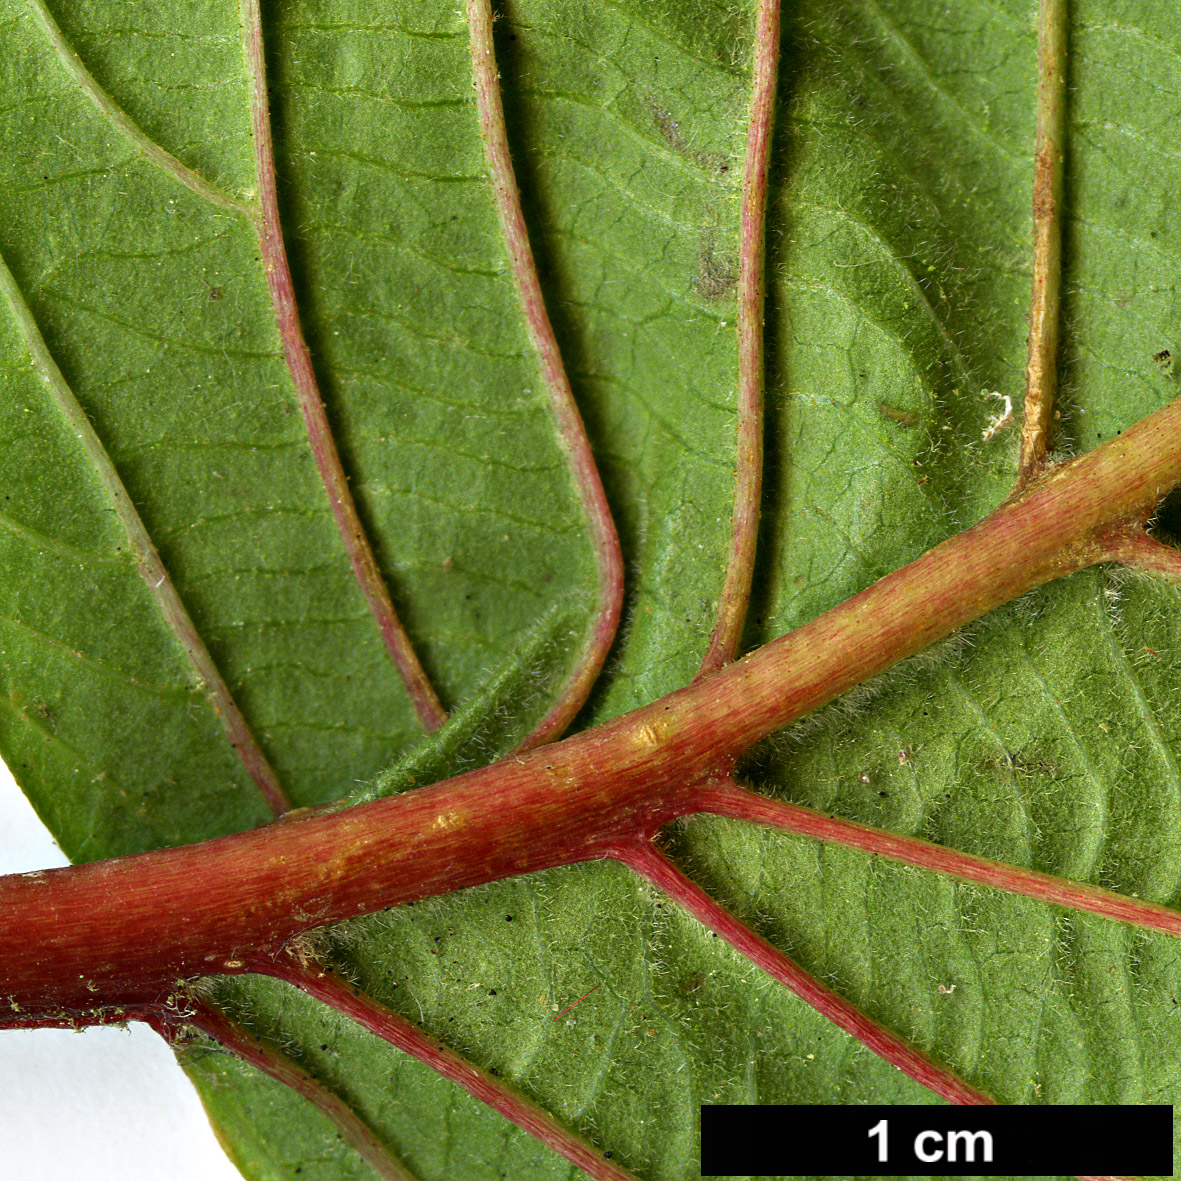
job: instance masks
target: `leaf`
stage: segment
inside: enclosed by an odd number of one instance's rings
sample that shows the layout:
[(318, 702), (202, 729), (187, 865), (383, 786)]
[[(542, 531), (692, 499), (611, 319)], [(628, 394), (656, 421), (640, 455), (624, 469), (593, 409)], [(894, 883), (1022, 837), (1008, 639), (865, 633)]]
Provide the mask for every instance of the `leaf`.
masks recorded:
[[(3, 0), (0, 247), (50, 351), (104, 443), (227, 682), (297, 804), (336, 799), (397, 766), (376, 790), (396, 790), (510, 750), (561, 679), (594, 598), (592, 558), (505, 270), (470, 95), (465, 29), (454, 5), (302, 0), (266, 12), (283, 212), (307, 332), (357, 500), (414, 641), (447, 704), (473, 704), (426, 741), (350, 573), (310, 459), (250, 227), (147, 160), (79, 90), (27, 4)], [(838, 0), (787, 13), (770, 230), (768, 473), (751, 644), (810, 619), (974, 520), (1006, 496), (1017, 452), (1012, 432), (981, 439), (1001, 396), (1021, 393), (1027, 313), (1035, 67), (1032, 5)], [(733, 484), (733, 276), (751, 14), (723, 4), (513, 0), (497, 35), (510, 132), (552, 313), (619, 525), (631, 578), (626, 626), (583, 722), (604, 719), (687, 682), (706, 644), (723, 568)], [(332, 951), (366, 990), (527, 1091), (648, 1181), (695, 1177), (700, 1102), (928, 1102), (927, 1095), (764, 978), (617, 865), (554, 871), (382, 914), (332, 932)], [(1178, 591), (1101, 570), (1050, 585), (752, 754), (747, 772), (764, 790), (874, 824), (1164, 902), (1175, 898), (1181, 866)], [(676, 831), (674, 854), (710, 891), (832, 986), (1005, 1102), (1176, 1102), (1181, 1065), (1174, 1015), (1181, 960), (1163, 937), (731, 823), (695, 821)], [(0, 409), (0, 746), (27, 794), (74, 861), (199, 839), (261, 823), (266, 812), (124, 550), (106, 492), (54, 410), (13, 315), (4, 312)], [(1171, 211), (1181, 172), (1169, 133), (1181, 86), (1176, 24), (1158, 5), (1073, 5), (1062, 437), (1088, 449), (1174, 396), (1153, 355), (1179, 346), (1172, 315), (1180, 241)], [(53, 10), (67, 38), (116, 105), (168, 152), (231, 195), (254, 183), (238, 20), (228, 4), (157, 7), (97, 0)], [(351, 1103), (421, 1178), (566, 1178), (569, 1166), (426, 1070), (283, 986), (251, 978), (226, 985), (220, 999)], [(361, 1176), (364, 1167), (297, 1097), (222, 1055), (195, 1052), (185, 1061), (236, 1161), (248, 1176)]]

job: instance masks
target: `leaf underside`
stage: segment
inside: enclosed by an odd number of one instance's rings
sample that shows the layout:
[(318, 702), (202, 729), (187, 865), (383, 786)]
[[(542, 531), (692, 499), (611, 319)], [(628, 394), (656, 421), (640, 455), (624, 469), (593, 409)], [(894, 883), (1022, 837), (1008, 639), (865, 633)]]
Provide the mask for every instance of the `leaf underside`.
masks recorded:
[[(461, 14), (435, 0), (297, 0), (264, 8), (283, 215), (310, 345), (356, 498), (413, 641), (455, 719), (428, 741), (388, 660), (336, 534), (286, 372), (252, 228), (144, 159), (83, 96), (21, 0), (0, 0), (0, 247), (57, 362), (95, 425), (234, 695), (297, 805), (410, 786), (502, 755), (541, 716), (571, 663), (594, 600), (594, 561), (509, 279), (485, 176)], [(769, 225), (767, 475), (751, 644), (801, 624), (981, 516), (1005, 497), (1016, 463), (1015, 431), (981, 439), (1003, 396), (1022, 392), (1036, 66), (1033, 3), (809, 0), (787, 12)], [(605, 719), (686, 683), (705, 649), (724, 567), (733, 486), (734, 298), (751, 16), (717, 0), (512, 0), (496, 30), (510, 136), (551, 311), (618, 523), (630, 575), (625, 627), (582, 723)], [(332, 932), (332, 955), (364, 989), (526, 1091), (648, 1181), (697, 1177), (697, 1106), (703, 1102), (923, 1103), (929, 1096), (766, 979), (621, 867), (605, 864), (549, 872), (378, 915)], [(745, 773), (768, 792), (897, 831), (1166, 903), (1181, 885), (1181, 631), (1177, 590), (1100, 569), (1046, 587), (749, 755)], [(669, 850), (708, 890), (836, 989), (1006, 1103), (1181, 1102), (1180, 955), (1169, 939), (736, 823), (695, 821), (672, 833)], [(93, 860), (249, 828), (268, 816), (130, 560), (106, 495), (55, 411), (8, 308), (0, 315), (0, 749), (70, 859)], [(1173, 312), (1181, 252), (1181, 160), (1170, 132), (1181, 106), (1181, 41), (1167, 5), (1089, 0), (1073, 5), (1061, 442), (1086, 450), (1175, 396), (1155, 353), (1181, 345)], [(564, 1180), (577, 1170), (431, 1072), (284, 986), (251, 978), (225, 985), (219, 999), (349, 1101), (423, 1181)], [(96, 0), (53, 8), (68, 39), (112, 99), (154, 140), (228, 193), (249, 193), (254, 172), (237, 7), (228, 0), (172, 5)], [(248, 1177), (363, 1178), (369, 1170), (299, 1098), (210, 1046), (185, 1059), (233, 1159)]]

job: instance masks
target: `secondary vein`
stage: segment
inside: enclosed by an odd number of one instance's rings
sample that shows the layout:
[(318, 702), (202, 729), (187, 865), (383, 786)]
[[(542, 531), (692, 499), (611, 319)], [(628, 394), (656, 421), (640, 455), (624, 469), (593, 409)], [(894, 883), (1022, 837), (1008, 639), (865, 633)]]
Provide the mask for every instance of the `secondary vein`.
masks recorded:
[(311, 450), (353, 573), (367, 601), (388, 652), (401, 677), (423, 728), (434, 732), (448, 717), (399, 619), (364, 526), (360, 520), (318, 386), (302, 327), (280, 222), (260, 7), (259, 0), (240, 0), (250, 94), (253, 140), (259, 196), (259, 212), (253, 218), (284, 354), (306, 427)]
[(19, 287), (4, 259), (0, 256), (0, 295), (7, 301), (35, 367), (109, 499), (128, 540), (130, 555), (170, 631), (179, 643), (221, 723), (225, 734), (276, 817), (292, 807), (283, 787), (241, 713), (173, 583), (144, 524), (94, 428), (50, 352)]
[(120, 135), (129, 141), (152, 163), (196, 194), (219, 208), (251, 219), (255, 216), (253, 207), (247, 202), (221, 189), (184, 164), (149, 137), (115, 102), (99, 84), (65, 37), (42, 0), (27, 0), (30, 12), (64, 66), (82, 91)]
[(500, 225), (509, 259), (514, 285), (558, 429), (558, 435), (595, 548), (597, 595), (595, 612), (579, 658), (555, 704), (522, 744), (523, 750), (559, 738), (587, 699), (615, 638), (623, 602), (623, 559), (611, 511), (548, 315), (525, 222), (509, 149), (493, 42), (490, 0), (468, 0), (467, 10), (474, 81), (482, 137)]

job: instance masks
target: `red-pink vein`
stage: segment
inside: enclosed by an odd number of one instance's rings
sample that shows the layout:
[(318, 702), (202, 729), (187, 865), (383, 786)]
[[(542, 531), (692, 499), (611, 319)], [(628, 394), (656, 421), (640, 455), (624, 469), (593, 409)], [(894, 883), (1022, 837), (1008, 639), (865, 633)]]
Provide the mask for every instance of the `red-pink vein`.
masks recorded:
[(254, 1036), (215, 1007), (199, 1000), (190, 1001), (182, 1025), (171, 1020), (149, 1019), (149, 1023), (174, 1046), (183, 1046), (183, 1032), (185, 1024), (199, 1029), (246, 1062), (287, 1086), (306, 1099), (331, 1121), (346, 1142), (386, 1181), (417, 1181), (417, 1179), (360, 1117), (352, 1107), (291, 1058)]
[(249, 80), (259, 208), (254, 220), (283, 349), (309, 436), (310, 446), (354, 574), (366, 598), (389, 653), (402, 678), (422, 726), (430, 732), (442, 725), (447, 716), (398, 618), (366, 532), (361, 524), (320, 393), (302, 329), (279, 217), (274, 156), (259, 0), (240, 0)]
[(739, 363), (735, 500), (729, 553), (714, 629), (697, 677), (708, 675), (735, 658), (741, 639), (750, 597), (759, 522), (763, 464), (763, 410), (765, 391), (764, 320), (765, 288), (765, 226), (770, 150), (773, 126), (779, 47), (779, 0), (759, 0), (755, 38), (753, 84), (743, 184), (737, 320)]
[(0, 257), (0, 292), (9, 303), (27, 348), (57, 408), (80, 445), (87, 460), (111, 502), (128, 540), (129, 552), (165, 622), (183, 650), (228, 739), (275, 816), (292, 807), (279, 780), (257, 742), (184, 605), (141, 518), (90, 421), (53, 358), (8, 266)]
[(830, 817), (798, 805), (769, 799), (732, 783), (718, 782), (705, 785), (691, 803), (691, 810), (741, 820), (856, 849), (909, 865), (1029, 897), (1061, 907), (1083, 911), (1176, 936), (1181, 935), (1181, 911), (1051, 875), (967, 854), (916, 838), (899, 835), (846, 820)]
[(586, 432), (568, 380), (546, 308), (528, 236), (509, 150), (493, 44), (490, 0), (467, 0), (471, 55), (481, 131), (501, 229), (505, 241), (519, 302), (558, 426), (558, 433), (595, 546), (598, 588), (594, 621), (576, 666), (553, 707), (522, 743), (523, 750), (560, 737), (586, 700), (612, 644), (618, 626), (623, 598), (623, 562), (616, 530)]
[(560, 1125), (546, 1110), (500, 1079), (483, 1070), (397, 1014), (377, 1002), (333, 973), (289, 961), (266, 965), (259, 964), (257, 969), (291, 984), (361, 1024), (364, 1028), (420, 1061), (502, 1115), (598, 1181), (637, 1181), (634, 1175), (619, 1166), (583, 1138)]
[(1150, 537), (1141, 530), (1128, 533), (1121, 533), (1112, 537), (1108, 544), (1105, 556), (1111, 560), (1129, 566), (1161, 575), (1175, 582), (1181, 582), (1181, 552)]
[(1066, 97), (1066, 0), (1040, 0), (1038, 47), (1039, 86), (1037, 104), (1033, 206), (1034, 252), (1024, 418), (1021, 434), (1018, 487), (1037, 475), (1046, 463), (1056, 388), (1060, 326), (1061, 216)]
[(791, 990), (806, 1003), (905, 1074), (949, 1102), (960, 1104), (992, 1104), (997, 1101), (975, 1088), (810, 975), (722, 907), (650, 845), (646, 843), (617, 855), (624, 863), (651, 882), (749, 960)]

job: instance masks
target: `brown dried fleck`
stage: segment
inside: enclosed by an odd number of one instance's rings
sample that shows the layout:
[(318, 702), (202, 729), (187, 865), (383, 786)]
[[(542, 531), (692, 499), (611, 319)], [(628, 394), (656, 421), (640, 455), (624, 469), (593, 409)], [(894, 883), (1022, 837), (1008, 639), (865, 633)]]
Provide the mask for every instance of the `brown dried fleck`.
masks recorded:
[(915, 413), (891, 406), (883, 402), (879, 401), (876, 406), (880, 413), (891, 420), (906, 428), (911, 428), (919, 424), (919, 417)]

